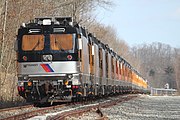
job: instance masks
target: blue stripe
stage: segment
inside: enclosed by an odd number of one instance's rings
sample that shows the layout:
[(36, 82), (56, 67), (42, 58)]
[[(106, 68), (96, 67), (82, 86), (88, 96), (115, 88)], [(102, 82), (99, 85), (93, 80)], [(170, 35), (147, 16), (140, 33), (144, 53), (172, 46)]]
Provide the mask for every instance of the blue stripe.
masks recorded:
[(50, 66), (49, 64), (46, 64), (47, 66), (50, 70), (50, 72), (54, 72), (54, 71)]

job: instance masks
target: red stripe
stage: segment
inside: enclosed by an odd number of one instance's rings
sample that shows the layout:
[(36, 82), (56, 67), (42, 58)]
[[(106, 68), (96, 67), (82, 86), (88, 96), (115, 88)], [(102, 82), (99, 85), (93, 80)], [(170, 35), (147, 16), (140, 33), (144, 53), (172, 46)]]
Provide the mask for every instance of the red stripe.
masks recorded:
[(46, 64), (41, 64), (41, 65), (46, 72), (51, 72), (51, 71)]

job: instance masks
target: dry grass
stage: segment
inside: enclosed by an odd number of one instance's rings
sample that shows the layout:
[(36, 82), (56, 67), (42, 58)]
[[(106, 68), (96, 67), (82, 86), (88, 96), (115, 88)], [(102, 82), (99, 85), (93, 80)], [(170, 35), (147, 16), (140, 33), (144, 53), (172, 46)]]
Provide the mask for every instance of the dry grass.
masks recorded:
[(18, 95), (17, 86), (17, 78), (15, 74), (6, 74), (5, 76), (5, 73), (1, 73), (0, 86), (0, 108), (10, 107), (15, 106), (17, 106), (21, 104), (23, 104), (26, 102)]

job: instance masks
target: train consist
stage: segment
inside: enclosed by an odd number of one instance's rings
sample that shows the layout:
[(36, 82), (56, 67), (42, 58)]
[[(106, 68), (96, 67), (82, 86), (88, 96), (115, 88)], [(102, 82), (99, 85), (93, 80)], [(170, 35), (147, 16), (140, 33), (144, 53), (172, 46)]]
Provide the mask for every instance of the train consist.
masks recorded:
[(103, 96), (113, 94), (140, 92), (140, 93), (147, 92), (148, 88), (148, 84), (146, 80), (124, 59), (120, 56), (107, 45), (103, 43), (82, 27), (78, 24), (73, 22), (72, 17), (57, 17), (53, 18), (36, 18), (28, 23), (23, 23), (21, 27), (19, 28), (16, 42), (15, 47), (17, 54), (17, 62), (18, 70), (17, 68), (18, 78), (18, 89), (19, 95), (26, 99), (29, 102), (41, 102), (64, 101), (69, 101), (82, 99), (99, 96)]

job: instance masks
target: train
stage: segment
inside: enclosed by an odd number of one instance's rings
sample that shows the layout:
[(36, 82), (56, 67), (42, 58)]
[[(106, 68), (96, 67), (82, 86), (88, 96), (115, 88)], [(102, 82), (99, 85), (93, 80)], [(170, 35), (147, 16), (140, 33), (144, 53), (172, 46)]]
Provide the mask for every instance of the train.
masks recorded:
[(148, 89), (148, 84), (147, 80), (143, 78), (137, 70), (126, 61), (123, 57), (119, 55), (112, 49), (97, 38), (91, 33), (89, 33), (86, 29), (76, 22), (74, 22), (72, 17), (43, 17), (41, 18), (36, 18), (26, 23), (22, 23), (18, 30), (17, 38), (15, 42), (15, 50), (17, 54), (17, 63), (18, 91), (19, 95), (23, 97), (27, 102), (36, 102), (40, 103), (51, 102), (68, 102), (76, 100), (81, 100), (112, 95), (130, 93), (147, 93)]

